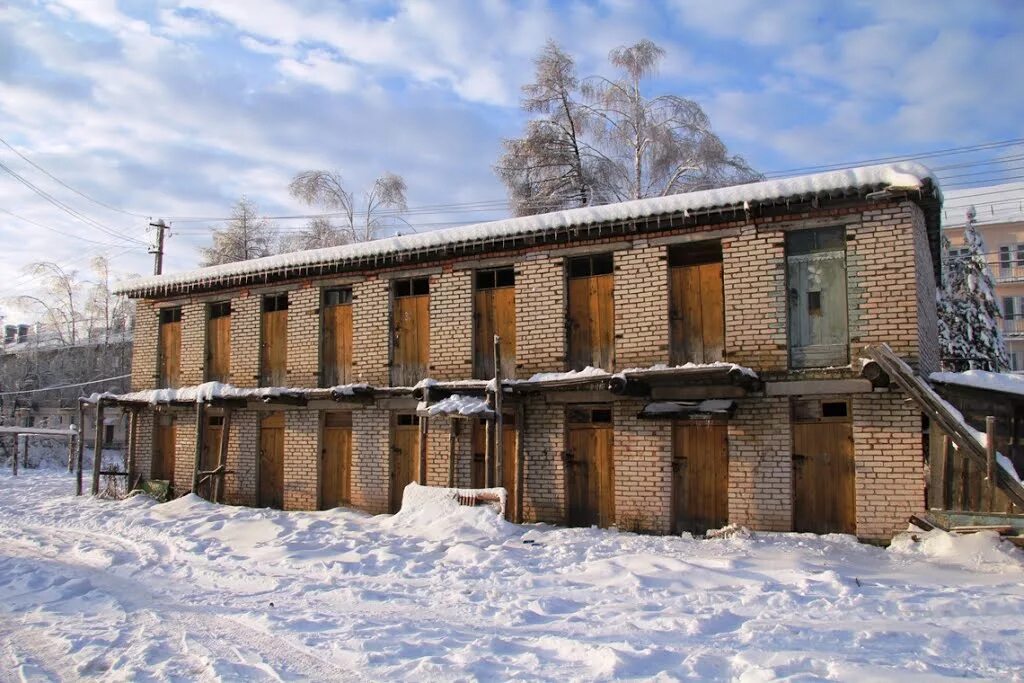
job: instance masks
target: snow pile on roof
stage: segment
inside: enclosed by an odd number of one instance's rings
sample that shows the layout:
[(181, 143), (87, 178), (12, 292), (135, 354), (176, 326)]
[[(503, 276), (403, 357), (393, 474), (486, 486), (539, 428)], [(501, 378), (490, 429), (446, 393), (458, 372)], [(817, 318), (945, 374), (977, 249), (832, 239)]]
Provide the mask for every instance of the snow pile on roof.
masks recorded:
[(216, 399), (235, 398), (260, 398), (309, 393), (313, 391), (346, 395), (355, 395), (357, 390), (370, 388), (365, 383), (340, 385), (327, 389), (313, 389), (297, 387), (274, 387), (244, 388), (221, 382), (208, 382), (203, 384), (173, 389), (167, 388), (117, 394), (108, 392), (92, 394), (86, 401), (93, 403), (100, 399), (108, 399), (129, 402), (154, 404), (176, 402), (183, 403), (206, 402)]
[(861, 188), (888, 187), (901, 190), (920, 190), (928, 180), (937, 188), (937, 181), (926, 167), (913, 161), (900, 163), (861, 167), (766, 181), (722, 188), (521, 217), (321, 249), (289, 253), (176, 273), (139, 278), (119, 285), (115, 293), (164, 291), (179, 285), (209, 283), (259, 273), (282, 272), (320, 264), (353, 262), (455, 245), (463, 245), (544, 233), (576, 226), (641, 219), (653, 216), (674, 214), (729, 207), (743, 207), (752, 203)]
[(645, 415), (675, 414), (681, 411), (691, 411), (697, 413), (727, 413), (735, 406), (735, 401), (728, 399), (704, 399), (706, 400), (688, 402), (682, 401), (659, 401), (646, 404), (642, 410)]
[(635, 375), (647, 373), (655, 373), (664, 371), (679, 370), (688, 370), (711, 369), (719, 368), (729, 371), (735, 370), (754, 379), (758, 379), (757, 373), (751, 368), (734, 363), (719, 361), (708, 363), (696, 363), (690, 362), (680, 365), (671, 366), (666, 364), (657, 364), (644, 368), (629, 368), (616, 373), (615, 376), (623, 378), (629, 375)]
[(972, 205), (976, 211), (976, 220), (979, 225), (1024, 221), (1024, 182), (1016, 182), (1003, 184), (954, 190), (945, 193), (945, 200), (941, 217), (942, 228), (964, 227), (966, 221), (966, 212)]
[[(424, 486), (414, 482), (407, 485), (403, 492), (402, 506), (399, 512), (381, 522), (381, 527), (393, 533), (414, 536), (431, 540), (458, 543), (476, 543), (503, 539), (522, 532), (521, 528), (507, 522), (502, 516), (506, 505), (507, 493), (504, 488), (480, 489), (458, 489)], [(497, 498), (498, 506), (484, 505), (471, 506), (461, 505), (458, 501), (459, 497), (472, 497), (486, 494)]]
[(1007, 373), (996, 373), (979, 370), (970, 370), (963, 372), (933, 372), (929, 377), (930, 381), (946, 384), (953, 384), (968, 387), (1014, 394), (1024, 396), (1024, 375), (1018, 375)]
[(485, 399), (457, 394), (453, 394), (431, 405), (424, 407), (429, 416), (454, 414), (468, 416), (490, 412)]

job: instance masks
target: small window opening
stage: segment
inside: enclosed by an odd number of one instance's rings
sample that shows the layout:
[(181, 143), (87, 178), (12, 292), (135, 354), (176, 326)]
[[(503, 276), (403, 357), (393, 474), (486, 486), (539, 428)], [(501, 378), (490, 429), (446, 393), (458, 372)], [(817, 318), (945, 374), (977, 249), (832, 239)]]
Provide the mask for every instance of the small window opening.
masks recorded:
[(822, 417), (848, 417), (848, 404), (844, 401), (832, 401), (830, 402), (823, 402), (821, 406), (821, 411)]
[(231, 307), (230, 302), (219, 302), (210, 304), (209, 309), (209, 317), (212, 319), (231, 316)]
[(324, 295), (324, 303), (327, 307), (352, 304), (352, 290), (349, 286), (344, 288), (333, 288), (325, 290)]
[(422, 278), (402, 279), (393, 281), (393, 295), (397, 298), (412, 296), (417, 296), (429, 294), (429, 278)]
[(613, 273), (613, 254), (609, 251), (608, 253), (598, 254), (574, 258), (569, 260), (569, 277), (574, 278), (587, 277)]
[(174, 307), (172, 308), (165, 308), (160, 310), (160, 324), (169, 324), (181, 321), (182, 311), (181, 307)]
[(282, 294), (268, 295), (264, 296), (263, 303), (263, 312), (274, 312), (287, 310), (289, 307), (288, 293), (280, 293)]
[(475, 283), (476, 289), (481, 290), (490, 289), (498, 287), (505, 287), (514, 286), (515, 281), (514, 268), (508, 267), (498, 269), (478, 270), (475, 274)]
[(722, 258), (721, 241), (703, 241), (670, 247), (668, 254), (670, 267), (687, 266), (721, 262)]
[(591, 422), (596, 423), (612, 423), (612, 411), (608, 409), (596, 409), (591, 412)]
[(807, 294), (807, 298), (808, 312), (810, 315), (819, 316), (822, 314), (821, 305), (821, 291), (809, 291)]
[(224, 422), (224, 416), (209, 416), (209, 426), (223, 426)]
[(396, 416), (396, 421), (397, 425), (402, 426), (413, 426), (419, 424), (419, 416), (412, 414), (400, 414)]

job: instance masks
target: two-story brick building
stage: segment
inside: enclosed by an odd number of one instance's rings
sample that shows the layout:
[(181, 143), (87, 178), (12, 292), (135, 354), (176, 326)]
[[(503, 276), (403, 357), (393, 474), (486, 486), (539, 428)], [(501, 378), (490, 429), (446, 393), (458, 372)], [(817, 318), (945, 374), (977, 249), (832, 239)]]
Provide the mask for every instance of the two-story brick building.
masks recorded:
[[(935, 294), (941, 197), (927, 170), (915, 163), (862, 168), (521, 218), (138, 279), (122, 289), (138, 301), (131, 393), (106, 400), (137, 410), (137, 470), (146, 477), (172, 479), (177, 494), (190, 490), (196, 460), (205, 472), (225, 463), (223, 501), (309, 510), (342, 504), (377, 513), (396, 509), (408, 481), (476, 488), (492, 481), (509, 489), (511, 518), (577, 525), (596, 524), (656, 532), (701, 531), (731, 522), (768, 530), (843, 531), (874, 539), (891, 537), (924, 502), (921, 414), (895, 388), (874, 386), (860, 375), (859, 350), (884, 341), (924, 373), (938, 368)], [(500, 336), (501, 396), (495, 396), (495, 372), (494, 335)]]

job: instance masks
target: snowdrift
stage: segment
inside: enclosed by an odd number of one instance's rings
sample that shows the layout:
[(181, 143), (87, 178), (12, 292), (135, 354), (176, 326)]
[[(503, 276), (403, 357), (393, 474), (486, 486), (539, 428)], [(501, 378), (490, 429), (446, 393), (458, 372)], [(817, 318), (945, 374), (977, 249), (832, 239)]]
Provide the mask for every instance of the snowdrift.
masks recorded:
[[(381, 527), (396, 534), (422, 537), (432, 541), (475, 542), (490, 540), (499, 540), (522, 531), (519, 527), (506, 522), (503, 516), (508, 495), (504, 488), (477, 489), (462, 489), (422, 486), (414, 482), (404, 488), (402, 506), (399, 512), (381, 522)], [(460, 503), (460, 499), (466, 501), (477, 499), (478, 505), (468, 505)], [(493, 498), (495, 502), (486, 501)]]

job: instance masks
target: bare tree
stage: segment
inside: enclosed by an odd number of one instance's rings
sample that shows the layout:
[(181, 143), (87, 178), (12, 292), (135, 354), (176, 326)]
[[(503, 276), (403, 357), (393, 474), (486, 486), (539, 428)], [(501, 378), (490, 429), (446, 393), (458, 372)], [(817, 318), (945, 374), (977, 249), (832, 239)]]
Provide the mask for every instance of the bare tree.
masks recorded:
[(213, 243), (211, 247), (201, 249), (202, 256), (201, 265), (208, 266), (254, 259), (271, 255), (278, 240), (278, 232), (276, 226), (270, 221), (260, 216), (258, 206), (244, 195), (234, 206), (231, 219), (221, 227), (213, 229)]
[(350, 242), (349, 234), (342, 230), (336, 225), (331, 222), (329, 218), (322, 216), (317, 216), (310, 219), (306, 226), (295, 234), (282, 236), (279, 250), (281, 253), (339, 246)]
[(95, 278), (89, 290), (85, 308), (88, 319), (88, 333), (90, 337), (98, 340), (102, 338), (103, 344), (110, 343), (112, 335), (123, 335), (130, 327), (129, 322), (134, 309), (133, 302), (128, 297), (113, 295), (111, 287), (111, 274), (107, 257), (99, 256), (92, 260), (91, 265)]
[(18, 306), (34, 311), (43, 324), (60, 345), (70, 345), (76, 343), (79, 337), (79, 330), (85, 318), (80, 301), (82, 287), (76, 270), (64, 270), (57, 262), (41, 261), (27, 265), (25, 269), (26, 273), (40, 280), (39, 293), (19, 296), (13, 299)]
[[(346, 189), (342, 176), (338, 171), (310, 170), (298, 173), (289, 184), (289, 191), (291, 195), (309, 205), (337, 213), (340, 222), (329, 224), (340, 232), (340, 243), (369, 241), (378, 237), (380, 232), (401, 219), (400, 215), (407, 210), (406, 194), (407, 186), (402, 176), (387, 172), (376, 179), (371, 187), (363, 193), (362, 202), (357, 204), (355, 195)], [(326, 234), (334, 236), (321, 225), (311, 225), (301, 234), (307, 243), (316, 241), (316, 236)]]
[(713, 132), (707, 115), (696, 101), (669, 94), (648, 98), (643, 91), (643, 81), (654, 73), (665, 52), (652, 41), (642, 40), (636, 44), (611, 50), (608, 61), (621, 73), (617, 80), (596, 76), (577, 81), (571, 59), (550, 41), (537, 60), (537, 82), (524, 87), (523, 107), (527, 112), (544, 114), (528, 123), (525, 137), (504, 141), (506, 150), (496, 169), (506, 186), (516, 214), (522, 215), (561, 208), (659, 196), (756, 180), (761, 178), (740, 155), (730, 155), (721, 139)]

